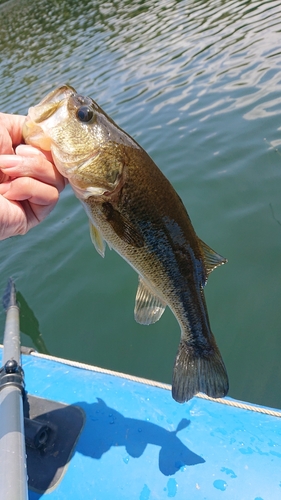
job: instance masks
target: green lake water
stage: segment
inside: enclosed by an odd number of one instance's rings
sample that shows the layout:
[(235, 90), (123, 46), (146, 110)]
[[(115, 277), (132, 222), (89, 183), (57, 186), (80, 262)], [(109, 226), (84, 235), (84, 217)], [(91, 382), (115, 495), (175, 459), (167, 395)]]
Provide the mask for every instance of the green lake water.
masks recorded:
[[(74, 86), (79, 92), (95, 99), (113, 119), (143, 146), (172, 183), (184, 202), (198, 235), (209, 245), (228, 259), (228, 264), (212, 272), (205, 290), (211, 324), (230, 377), (230, 397), (281, 408), (281, 60), (281, 1), (208, 0), (186, 1), (66, 1), (38, 0), (0, 2), (0, 111), (26, 114), (29, 106), (37, 103), (51, 90), (64, 83)], [(82, 207), (68, 185), (55, 209), (45, 222), (25, 235), (0, 242), (0, 295), (10, 275), (15, 278), (21, 304), (23, 344), (51, 354), (170, 383), (174, 359), (180, 336), (179, 325), (168, 310), (157, 324), (146, 327), (136, 324), (133, 313), (138, 276), (118, 255), (107, 249), (105, 260), (98, 255), (90, 241), (87, 218)], [(4, 329), (5, 313), (0, 311), (0, 332)]]

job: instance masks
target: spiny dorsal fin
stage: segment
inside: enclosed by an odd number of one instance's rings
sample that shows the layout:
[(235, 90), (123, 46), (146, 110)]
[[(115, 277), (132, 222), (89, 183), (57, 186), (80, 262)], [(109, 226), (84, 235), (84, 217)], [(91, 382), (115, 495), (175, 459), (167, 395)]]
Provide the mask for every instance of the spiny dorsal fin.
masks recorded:
[(139, 323), (144, 325), (148, 325), (154, 323), (159, 320), (162, 315), (164, 311), (166, 306), (148, 287), (144, 282), (140, 276), (139, 279), (139, 284), (136, 296), (135, 307), (134, 312), (135, 320)]
[(205, 243), (200, 239), (199, 239), (201, 247), (203, 251), (204, 266), (208, 277), (211, 272), (217, 267), (226, 263), (227, 259), (223, 257), (219, 254), (213, 250)]
[(89, 219), (90, 234), (92, 242), (94, 245), (98, 253), (103, 257), (105, 256), (106, 243), (101, 235), (101, 234), (98, 229), (94, 226), (92, 222)]

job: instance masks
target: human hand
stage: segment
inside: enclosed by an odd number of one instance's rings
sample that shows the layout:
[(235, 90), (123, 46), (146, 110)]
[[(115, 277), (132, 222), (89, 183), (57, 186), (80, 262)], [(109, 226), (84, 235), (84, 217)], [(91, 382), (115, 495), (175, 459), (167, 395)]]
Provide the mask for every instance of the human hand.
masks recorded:
[(51, 154), (39, 150), (33, 147), (22, 144), (22, 128), (25, 118), (24, 116), (0, 113), (0, 240), (16, 235), (22, 235), (45, 219), (57, 203), (60, 193), (68, 182), (57, 170), (52, 162)]

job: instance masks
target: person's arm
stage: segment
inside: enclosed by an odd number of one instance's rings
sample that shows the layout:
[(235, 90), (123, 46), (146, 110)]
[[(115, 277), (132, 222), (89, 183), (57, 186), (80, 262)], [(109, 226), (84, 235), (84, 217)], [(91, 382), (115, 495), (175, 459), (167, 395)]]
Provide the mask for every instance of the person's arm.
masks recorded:
[(63, 189), (67, 181), (59, 173), (52, 162), (51, 155), (30, 146), (22, 144), (22, 128), (25, 117), (18, 115), (11, 115), (0, 113), (0, 240), (16, 235), (23, 234), (46, 218), (58, 201), (59, 194)]

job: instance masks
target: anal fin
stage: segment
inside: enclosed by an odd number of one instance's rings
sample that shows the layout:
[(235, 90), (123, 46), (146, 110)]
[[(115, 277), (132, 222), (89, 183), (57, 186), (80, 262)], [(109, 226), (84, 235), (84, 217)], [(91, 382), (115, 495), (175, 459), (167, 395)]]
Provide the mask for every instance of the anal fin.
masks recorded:
[(154, 294), (144, 282), (140, 276), (139, 279), (139, 284), (136, 296), (134, 314), (136, 321), (141, 324), (146, 325), (152, 324), (159, 320), (163, 313), (165, 309), (166, 305), (161, 301), (159, 297)]

